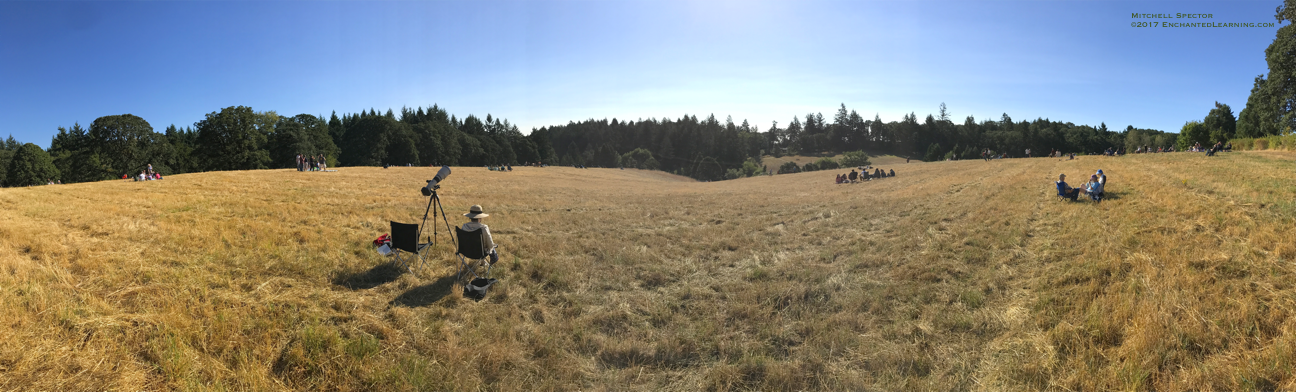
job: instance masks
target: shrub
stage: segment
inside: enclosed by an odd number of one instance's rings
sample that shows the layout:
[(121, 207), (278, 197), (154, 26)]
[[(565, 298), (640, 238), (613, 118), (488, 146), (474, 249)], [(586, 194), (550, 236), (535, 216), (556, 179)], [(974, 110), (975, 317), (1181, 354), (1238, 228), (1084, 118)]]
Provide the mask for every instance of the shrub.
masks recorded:
[(659, 165), (649, 150), (642, 148), (638, 148), (622, 155), (620, 164), (624, 167), (652, 170), (658, 169)]
[(868, 155), (862, 151), (844, 152), (840, 163), (842, 167), (858, 167), (871, 165)]
[(728, 180), (733, 179), (756, 176), (765, 174), (765, 170), (756, 158), (748, 158), (744, 163), (742, 167), (729, 169), (724, 173), (724, 178)]
[(1264, 150), (1268, 148), (1268, 143), (1269, 143), (1268, 139), (1262, 138), (1258, 139), (1254, 139), (1254, 149), (1259, 150)]
[(929, 162), (941, 160), (944, 153), (939, 143), (933, 143), (928, 147), (927, 152), (923, 160)]
[(765, 174), (765, 169), (760, 163), (758, 159), (752, 158), (748, 158), (744, 163), (741, 169), (741, 173), (743, 177), (750, 177)]
[(841, 167), (838, 162), (828, 157), (824, 157), (815, 162), (815, 164), (818, 170), (827, 170), (836, 169)]
[(789, 161), (781, 165), (778, 170), (777, 174), (797, 173), (802, 171), (800, 167), (794, 162)]
[(1233, 150), (1249, 150), (1253, 149), (1253, 139), (1249, 138), (1242, 138), (1240, 139), (1234, 139), (1229, 142), (1233, 145)]

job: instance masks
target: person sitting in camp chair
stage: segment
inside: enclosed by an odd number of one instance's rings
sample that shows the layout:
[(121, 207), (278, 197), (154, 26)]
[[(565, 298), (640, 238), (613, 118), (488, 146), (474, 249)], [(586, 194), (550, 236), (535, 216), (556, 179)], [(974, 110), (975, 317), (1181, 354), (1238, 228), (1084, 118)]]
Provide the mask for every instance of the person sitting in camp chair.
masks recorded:
[(1085, 193), (1095, 202), (1101, 202), (1103, 194), (1103, 183), (1101, 183), (1097, 174), (1091, 176), (1089, 181), (1085, 184), (1082, 187)]
[(490, 259), (490, 263), (493, 264), (498, 261), (498, 255), (489, 228), (486, 224), (481, 223), (481, 219), (488, 217), (490, 215), (485, 213), (480, 205), (474, 205), (470, 208), (470, 212), (463, 215), (471, 220), (461, 226), (464, 231), (471, 232), (481, 230), (483, 248)]
[(1081, 190), (1082, 189), (1070, 187), (1065, 181), (1066, 175), (1064, 174), (1060, 174), (1059, 179), (1056, 183), (1058, 193), (1057, 195), (1062, 198), (1066, 198), (1072, 201), (1076, 201)]

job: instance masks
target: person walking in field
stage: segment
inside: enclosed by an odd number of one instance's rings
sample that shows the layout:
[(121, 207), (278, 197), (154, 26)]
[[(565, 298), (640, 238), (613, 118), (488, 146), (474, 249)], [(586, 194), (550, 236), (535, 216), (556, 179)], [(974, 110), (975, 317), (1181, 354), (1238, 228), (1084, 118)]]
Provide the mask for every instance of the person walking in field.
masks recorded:
[(498, 255), (496, 249), (496, 245), (493, 241), (489, 228), (486, 224), (481, 223), (481, 219), (488, 217), (490, 215), (485, 213), (480, 205), (472, 205), (469, 212), (463, 215), (471, 220), (462, 225), (462, 229), (470, 232), (480, 230), (482, 231), (482, 243), (485, 249), (488, 249), (487, 254), (490, 258), (490, 263), (493, 264), (498, 261)]

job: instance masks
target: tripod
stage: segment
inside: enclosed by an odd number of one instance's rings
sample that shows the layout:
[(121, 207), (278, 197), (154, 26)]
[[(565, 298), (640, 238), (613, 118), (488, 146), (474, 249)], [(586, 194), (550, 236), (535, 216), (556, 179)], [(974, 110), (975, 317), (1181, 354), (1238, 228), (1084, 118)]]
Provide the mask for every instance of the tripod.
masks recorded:
[[(439, 209), (448, 234), (457, 250), (457, 243), (450, 225), (446, 216), (444, 208), (439, 198), (438, 192), (434, 188), (431, 192), (428, 203), (422, 222), (419, 226), (418, 233), (415, 238), (419, 238), (428, 218), (432, 209)], [(435, 214), (433, 216), (433, 230), (429, 238), (427, 245), (434, 248), (436, 237)]]

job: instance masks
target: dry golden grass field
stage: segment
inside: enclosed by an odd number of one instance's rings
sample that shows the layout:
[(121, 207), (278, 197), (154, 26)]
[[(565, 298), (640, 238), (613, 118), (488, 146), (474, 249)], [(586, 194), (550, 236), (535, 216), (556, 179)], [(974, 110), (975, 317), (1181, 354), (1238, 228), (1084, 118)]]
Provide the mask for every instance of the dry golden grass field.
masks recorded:
[[(188, 174), (150, 182), (119, 181), (0, 190), (0, 391), (228, 390), (451, 391), (948, 390), (1296, 390), (1296, 154), (1246, 151), (1213, 157), (1184, 153), (1063, 160), (1045, 158), (900, 164), (894, 179), (834, 186), (832, 171), (702, 183), (654, 171), (520, 167), (509, 173), (457, 167), (440, 193), (454, 225), (471, 204), (482, 204), (503, 257), (493, 273), (500, 281), (480, 303), (459, 296), (450, 246), (436, 248), (431, 266), (413, 274), (395, 271), (370, 243), (392, 220), (418, 222), (426, 202), (418, 191), (432, 168), (341, 168), (337, 173), (302, 173), (290, 170)], [(1052, 182), (1061, 171), (1076, 183), (1099, 167), (1110, 175), (1107, 202), (1058, 202)]]

